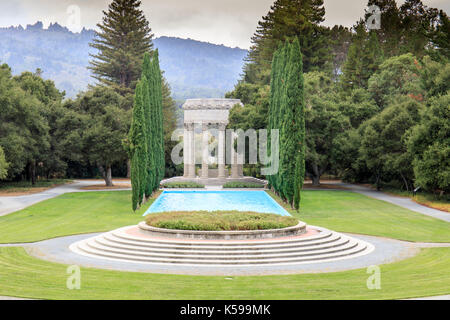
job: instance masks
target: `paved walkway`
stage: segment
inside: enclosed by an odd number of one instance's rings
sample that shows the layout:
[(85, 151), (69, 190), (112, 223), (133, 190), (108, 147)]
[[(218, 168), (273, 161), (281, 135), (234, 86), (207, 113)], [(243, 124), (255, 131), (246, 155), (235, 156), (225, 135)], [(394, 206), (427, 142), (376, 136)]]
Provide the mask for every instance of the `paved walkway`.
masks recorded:
[(0, 296), (0, 301), (4, 301), (8, 300), (12, 301), (19, 300), (35, 300), (33, 299), (28, 299), (24, 298), (12, 297), (4, 296)]
[[(335, 272), (363, 268), (373, 265), (387, 264), (408, 258), (417, 254), (422, 244), (419, 244), (378, 237), (358, 235), (349, 235), (374, 244), (375, 250), (368, 255), (337, 261), (291, 265), (253, 266), (223, 266), (219, 268), (210, 266), (191, 266), (141, 263), (132, 263), (88, 257), (76, 254), (69, 249), (70, 244), (101, 234), (100, 233), (79, 235), (64, 237), (27, 244), (5, 245), (0, 246), (12, 246), (25, 247), (28, 253), (37, 258), (68, 265), (78, 265), (88, 267), (122, 271), (173, 274), (202, 275), (225, 275), (229, 276), (238, 275), (261, 275)], [(450, 244), (438, 244), (442, 246), (450, 246)]]
[(391, 203), (410, 210), (416, 212), (438, 219), (448, 222), (450, 222), (450, 213), (430, 208), (415, 202), (409, 198), (393, 196), (379, 191), (373, 190), (367, 187), (345, 183), (337, 182), (338, 183), (333, 183), (357, 193), (359, 193), (373, 198)]
[[(128, 190), (126, 189), (119, 189), (97, 190), (82, 190), (81, 188), (99, 184), (103, 182), (102, 180), (75, 180), (74, 183), (64, 185), (49, 189), (43, 192), (29, 195), (19, 196), (14, 196), (0, 197), (0, 217), (26, 208), (37, 203), (59, 196), (66, 193), (81, 192), (106, 191), (123, 190)], [(124, 181), (113, 181), (117, 183)]]

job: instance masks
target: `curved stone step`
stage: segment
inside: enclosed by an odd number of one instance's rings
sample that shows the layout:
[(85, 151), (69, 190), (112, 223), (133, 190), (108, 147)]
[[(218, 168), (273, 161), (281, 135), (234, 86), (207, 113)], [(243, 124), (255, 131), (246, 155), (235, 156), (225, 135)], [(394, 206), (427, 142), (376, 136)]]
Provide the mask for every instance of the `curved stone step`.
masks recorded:
[(98, 237), (93, 240), (100, 244), (107, 247), (133, 251), (140, 252), (170, 253), (177, 252), (180, 254), (187, 254), (194, 253), (206, 255), (228, 255), (263, 254), (278, 253), (303, 252), (321, 249), (329, 249), (338, 247), (346, 244), (350, 241), (348, 238), (336, 237), (334, 241), (307, 245), (294, 245), (271, 247), (273, 246), (241, 247), (236, 247), (228, 248), (223, 246), (221, 247), (206, 247), (181, 246), (175, 247), (155, 246), (138, 246), (131, 244), (125, 244), (109, 240), (109, 238), (105, 236), (106, 237)]
[(290, 237), (274, 239), (266, 239), (254, 241), (238, 240), (226, 240), (222, 241), (154, 238), (129, 234), (126, 227), (106, 233), (70, 245), (72, 251), (90, 257), (108, 259), (126, 262), (160, 264), (176, 264), (193, 266), (197, 265), (224, 266), (247, 266), (279, 264), (295, 264), (312, 263), (350, 258), (366, 254), (373, 250), (373, 246), (363, 241), (325, 229), (319, 228), (320, 234), (304, 237)]
[(367, 246), (358, 244), (349, 250), (340, 250), (336, 252), (323, 254), (314, 256), (288, 257), (290, 258), (283, 257), (264, 259), (235, 259), (217, 260), (207, 259), (186, 259), (182, 260), (178, 258), (145, 257), (141, 256), (107, 252), (105, 251), (88, 247), (85, 243), (80, 243), (77, 248), (90, 256), (99, 257), (103, 257), (111, 259), (132, 262), (154, 263), (163, 264), (174, 264), (197, 265), (253, 265), (286, 264), (290, 264), (310, 262), (318, 262), (340, 258), (359, 254), (368, 249)]
[(323, 249), (317, 248), (316, 250), (312, 249), (308, 251), (297, 251), (285, 253), (280, 252), (272, 253), (262, 253), (256, 254), (252, 252), (239, 254), (235, 253), (229, 254), (209, 254), (207, 255), (197, 251), (189, 252), (181, 252), (176, 250), (166, 253), (151, 251), (133, 250), (113, 247), (105, 246), (94, 240), (86, 242), (86, 245), (94, 249), (107, 252), (134, 256), (178, 259), (182, 260), (189, 259), (206, 260), (210, 259), (215, 260), (220, 260), (224, 259), (229, 260), (249, 260), (258, 259), (262, 260), (276, 258), (282, 258), (306, 256), (314, 256), (348, 250), (357, 246), (358, 242), (350, 240), (341, 246), (333, 248), (327, 248)]
[(341, 235), (340, 234), (330, 233), (326, 235), (327, 236), (306, 242), (299, 239), (288, 239), (273, 241), (257, 241), (248, 243), (242, 241), (238, 243), (226, 243), (226, 241), (220, 242), (209, 242), (205, 243), (201, 242), (191, 242), (187, 241), (177, 242), (163, 242), (157, 238), (154, 242), (149, 239), (145, 242), (141, 242), (133, 238), (128, 238), (125, 236), (114, 233), (108, 233), (103, 236), (109, 241), (125, 245), (134, 245), (138, 247), (167, 248), (190, 249), (217, 250), (217, 249), (224, 250), (234, 250), (238, 249), (243, 250), (247, 248), (262, 249), (266, 248), (279, 249), (291, 247), (305, 247), (315, 245), (330, 243), (340, 239)]

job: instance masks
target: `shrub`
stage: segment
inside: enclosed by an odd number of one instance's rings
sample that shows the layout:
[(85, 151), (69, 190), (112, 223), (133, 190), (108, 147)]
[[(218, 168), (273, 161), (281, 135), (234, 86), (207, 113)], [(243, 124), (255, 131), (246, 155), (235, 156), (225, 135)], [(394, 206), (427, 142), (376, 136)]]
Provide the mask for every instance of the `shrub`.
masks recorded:
[(260, 184), (260, 183), (242, 182), (229, 182), (224, 185), (223, 184), (223, 188), (264, 188), (264, 185)]
[(193, 182), (170, 182), (172, 183), (168, 183), (162, 184), (162, 187), (171, 189), (172, 188), (205, 188), (205, 186), (204, 185)]
[(292, 217), (281, 216), (274, 214), (251, 212), (225, 211), (217, 211), (211, 212), (202, 211), (198, 212), (167, 212), (150, 214), (146, 219), (147, 225), (159, 228), (178, 230), (209, 231), (232, 231), (280, 229), (294, 226), (298, 224), (298, 220)]

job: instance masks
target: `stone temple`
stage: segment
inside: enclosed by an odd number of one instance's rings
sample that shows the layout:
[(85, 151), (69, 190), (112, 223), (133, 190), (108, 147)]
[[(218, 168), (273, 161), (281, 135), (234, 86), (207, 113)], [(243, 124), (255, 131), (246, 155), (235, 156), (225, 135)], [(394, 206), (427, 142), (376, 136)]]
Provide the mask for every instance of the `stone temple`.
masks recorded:
[[(184, 173), (183, 177), (176, 177), (162, 181), (162, 183), (175, 182), (195, 182), (207, 185), (219, 186), (229, 182), (251, 182), (265, 184), (266, 181), (250, 177), (245, 177), (243, 173), (243, 164), (238, 164), (237, 157), (237, 152), (232, 148), (228, 148), (230, 153), (227, 158), (226, 138), (226, 128), (229, 122), (229, 114), (231, 109), (236, 105), (244, 106), (241, 101), (237, 99), (188, 99), (183, 106), (184, 118), (183, 151)], [(227, 163), (226, 158), (232, 160)], [(210, 147), (214, 144), (214, 148)]]

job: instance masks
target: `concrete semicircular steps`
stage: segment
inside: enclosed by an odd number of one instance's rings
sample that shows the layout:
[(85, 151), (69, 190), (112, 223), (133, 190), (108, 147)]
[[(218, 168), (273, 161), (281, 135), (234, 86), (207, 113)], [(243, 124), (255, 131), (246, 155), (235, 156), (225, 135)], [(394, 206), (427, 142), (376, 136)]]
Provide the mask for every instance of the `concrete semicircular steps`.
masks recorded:
[(134, 263), (155, 264), (168, 264), (212, 266), (233, 266), (278, 265), (314, 263), (352, 258), (367, 254), (375, 250), (372, 245), (364, 241), (322, 228), (314, 227), (319, 233), (311, 236), (303, 237), (290, 237), (252, 241), (240, 240), (225, 240), (221, 241), (155, 238), (135, 235), (126, 231), (133, 227), (125, 227), (74, 243), (69, 247), (73, 252), (90, 257)]

